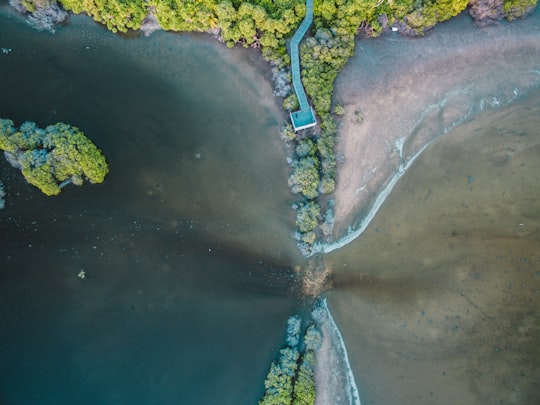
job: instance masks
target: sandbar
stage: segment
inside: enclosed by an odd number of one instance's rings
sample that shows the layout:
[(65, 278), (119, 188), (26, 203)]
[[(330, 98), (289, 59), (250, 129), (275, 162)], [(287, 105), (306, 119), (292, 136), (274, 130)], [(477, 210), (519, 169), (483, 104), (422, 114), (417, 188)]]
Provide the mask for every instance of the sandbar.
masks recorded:
[[(334, 102), (344, 105), (346, 113), (339, 123), (337, 152), (339, 164), (335, 195), (335, 213), (336, 223), (332, 242), (316, 246), (315, 252), (329, 252), (348, 243), (364, 231), (399, 179), (418, 155), (434, 140), (485, 110), (507, 105), (531, 89), (540, 86), (540, 13), (537, 9), (529, 18), (511, 23), (503, 22), (498, 25), (478, 28), (467, 15), (461, 15), (436, 27), (423, 38), (405, 38), (396, 33), (388, 33), (377, 39), (357, 41), (355, 54), (337, 78)], [(364, 118), (358, 123), (358, 113)]]

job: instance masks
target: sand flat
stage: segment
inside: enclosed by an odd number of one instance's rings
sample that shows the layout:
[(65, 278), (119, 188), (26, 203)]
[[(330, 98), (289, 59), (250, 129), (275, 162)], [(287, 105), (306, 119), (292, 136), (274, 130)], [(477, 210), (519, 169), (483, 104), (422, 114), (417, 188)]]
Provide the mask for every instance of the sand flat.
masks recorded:
[(363, 404), (513, 404), (538, 403), (540, 396), (538, 363), (540, 359), (540, 318), (538, 312), (540, 293), (540, 182), (537, 173), (540, 162), (540, 140), (538, 111), (540, 107), (540, 93), (536, 91), (511, 107), (485, 113), (472, 122), (456, 129), (453, 134), (436, 142), (416, 162), (398, 184), (366, 232), (351, 244), (329, 255), (328, 262), (334, 273), (334, 289), (327, 294), (330, 307), (345, 340)]
[[(484, 110), (511, 102), (516, 96), (540, 84), (540, 14), (538, 11), (527, 19), (510, 24), (504, 23), (493, 27), (477, 28), (466, 15), (438, 26), (423, 39), (406, 39), (393, 32), (377, 39), (357, 41), (356, 54), (337, 78), (335, 100), (345, 106), (346, 113), (341, 122), (337, 152), (341, 160), (335, 194), (336, 239), (343, 237), (351, 226), (357, 229), (372, 207), (375, 199), (401, 168), (428, 143)], [(355, 116), (359, 111), (364, 120), (359, 124)], [(402, 151), (398, 146), (403, 143)]]
[[(327, 256), (327, 266), (332, 267), (334, 288), (326, 294), (330, 308), (344, 339), (363, 404), (529, 404), (540, 402), (540, 374), (536, 366), (540, 360), (540, 319), (538, 312), (540, 289), (540, 183), (537, 173), (540, 162), (540, 91), (540, 12), (525, 21), (478, 29), (465, 16), (441, 25), (424, 39), (407, 39), (391, 34), (376, 40), (357, 42), (357, 52), (338, 79), (336, 101), (346, 106), (337, 152), (342, 156), (336, 192), (336, 241), (348, 234), (350, 224), (358, 229), (372, 208), (376, 197), (393, 179), (397, 180), (360, 236)], [(362, 124), (355, 121), (355, 112), (361, 112), (364, 118)]]

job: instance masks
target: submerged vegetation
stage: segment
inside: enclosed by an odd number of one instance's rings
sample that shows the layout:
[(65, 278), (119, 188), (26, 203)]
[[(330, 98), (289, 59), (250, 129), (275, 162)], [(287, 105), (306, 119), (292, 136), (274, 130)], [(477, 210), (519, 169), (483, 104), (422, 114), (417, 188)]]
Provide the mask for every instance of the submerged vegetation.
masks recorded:
[(45, 194), (50, 196), (59, 194), (63, 186), (70, 183), (77, 185), (82, 185), (85, 179), (93, 183), (102, 183), (108, 172), (107, 162), (101, 151), (77, 128), (63, 123), (59, 123), (48, 126), (44, 129), (38, 127), (35, 123), (27, 121), (18, 128), (15, 127), (13, 121), (6, 119), (0, 119), (0, 149), (4, 151), (5, 158), (15, 167), (21, 170), (24, 177), (31, 184), (37, 187)]
[(3, 184), (0, 180), (0, 209), (3, 209), (5, 205), (5, 203), (4, 199), (5, 193), (3, 185)]
[(288, 321), (287, 338), (286, 336), (287, 347), (281, 349), (279, 359), (272, 364), (265, 380), (265, 393), (258, 405), (313, 405), (315, 400), (315, 384), (314, 380), (315, 352), (321, 347), (322, 335), (313, 324), (308, 327), (301, 342), (300, 340), (301, 320), (300, 316), (291, 316)]
[[(283, 138), (294, 145), (296, 153), (291, 163), (290, 187), (305, 200), (296, 206), (303, 208), (311, 201), (318, 201), (319, 194), (329, 194), (333, 192), (336, 179), (336, 160), (334, 152), (337, 130), (336, 120), (344, 114), (344, 106), (334, 104), (332, 98), (335, 78), (355, 51), (355, 36), (374, 37), (392, 29), (411, 36), (422, 36), (436, 24), (454, 17), (470, 6), (470, 13), (479, 23), (486, 24), (504, 18), (511, 20), (528, 16), (534, 9), (538, 0), (314, 0), (314, 18), (311, 31), (301, 45), (300, 52), (303, 84), (319, 118), (320, 127), (296, 135), (288, 124), (282, 129)], [(229, 47), (238, 45), (261, 48), (263, 57), (273, 65), (277, 88), (275, 94), (283, 98), (283, 107), (291, 111), (298, 108), (298, 103), (290, 85), (289, 58), (287, 51), (287, 42), (301, 22), (306, 12), (305, 0), (19, 0), (10, 0), (10, 4), (20, 11), (27, 12), (34, 26), (52, 31), (55, 23), (65, 20), (64, 9), (77, 13), (85, 13), (114, 32), (126, 32), (130, 30), (141, 30), (147, 34), (159, 29), (190, 32), (210, 32)], [(313, 218), (301, 210), (297, 214), (299, 244), (305, 255), (310, 253), (314, 235), (327, 236), (332, 232), (326, 220), (324, 232), (318, 231)], [(304, 218), (308, 218), (308, 223), (304, 225)]]

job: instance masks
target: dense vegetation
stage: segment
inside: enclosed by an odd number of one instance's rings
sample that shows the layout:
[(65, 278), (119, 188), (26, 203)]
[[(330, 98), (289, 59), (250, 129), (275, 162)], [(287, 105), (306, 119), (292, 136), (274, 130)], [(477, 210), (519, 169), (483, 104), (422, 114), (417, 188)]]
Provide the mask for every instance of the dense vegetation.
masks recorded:
[(315, 387), (314, 378), (315, 356), (314, 352), (319, 349), (323, 338), (320, 333), (312, 324), (306, 331), (302, 342), (300, 339), (301, 319), (298, 315), (288, 319), (287, 342), (287, 347), (281, 349), (279, 359), (272, 364), (265, 380), (265, 393), (258, 405), (313, 405), (315, 400)]
[(10, 119), (0, 119), (0, 150), (3, 150), (6, 158), (14, 167), (19, 168), (27, 181), (38, 188), (46, 195), (56, 195), (60, 193), (62, 187), (69, 183), (82, 185), (85, 178), (92, 183), (102, 183), (109, 170), (105, 158), (99, 149), (77, 128), (63, 123), (59, 123), (48, 126), (44, 129), (37, 127), (35, 123), (26, 121), (17, 129)]
[(503, 9), (505, 18), (512, 21), (518, 18), (522, 18), (523, 16), (527, 15), (533, 11), (537, 4), (537, 0), (505, 0), (503, 3)]
[[(355, 37), (359, 34), (371, 38), (393, 28), (407, 35), (422, 36), (437, 23), (457, 15), (471, 4), (471, 15), (478, 20), (495, 21), (502, 18), (511, 20), (525, 16), (534, 9), (538, 0), (314, 0), (314, 22), (300, 49), (303, 83), (319, 118), (320, 126), (316, 131), (308, 130), (296, 135), (288, 125), (282, 131), (283, 138), (297, 146), (291, 166), (290, 187), (304, 199), (297, 214), (298, 236), (301, 248), (308, 254), (315, 234), (332, 232), (328, 220), (319, 226), (319, 219), (305, 213), (308, 208), (313, 215), (316, 211), (308, 202), (317, 200), (319, 195), (333, 192), (336, 177), (335, 140), (337, 131), (336, 118), (343, 114), (343, 107), (333, 105), (332, 96), (335, 78), (355, 50)], [(21, 0), (9, 0), (19, 10), (30, 12), (33, 25), (47, 29), (65, 17), (58, 3), (65, 9), (87, 14), (114, 32), (142, 29), (146, 34), (160, 28), (165, 30), (211, 32), (230, 47), (236, 44), (261, 48), (263, 57), (272, 63), (281, 88), (275, 92), (284, 98), (283, 105), (285, 109), (294, 110), (298, 107), (296, 97), (292, 92), (288, 68), (290, 62), (285, 41), (291, 37), (305, 15), (305, 0)], [(317, 228), (326, 230), (318, 233)]]

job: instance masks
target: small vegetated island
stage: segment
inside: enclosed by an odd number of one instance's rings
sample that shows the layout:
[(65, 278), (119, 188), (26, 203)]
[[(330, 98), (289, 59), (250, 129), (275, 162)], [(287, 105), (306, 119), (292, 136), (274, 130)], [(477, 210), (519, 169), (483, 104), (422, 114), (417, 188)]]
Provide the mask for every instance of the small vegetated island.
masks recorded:
[(37, 187), (45, 194), (50, 196), (59, 194), (64, 186), (68, 184), (82, 185), (85, 180), (95, 183), (102, 183), (108, 172), (108, 166), (105, 158), (101, 151), (77, 128), (63, 123), (59, 123), (48, 126), (44, 129), (40, 128), (33, 122), (25, 122), (19, 128), (15, 127), (13, 121), (6, 119), (0, 119), (0, 148), (11, 165), (21, 170), (24, 177), (31, 184)]

